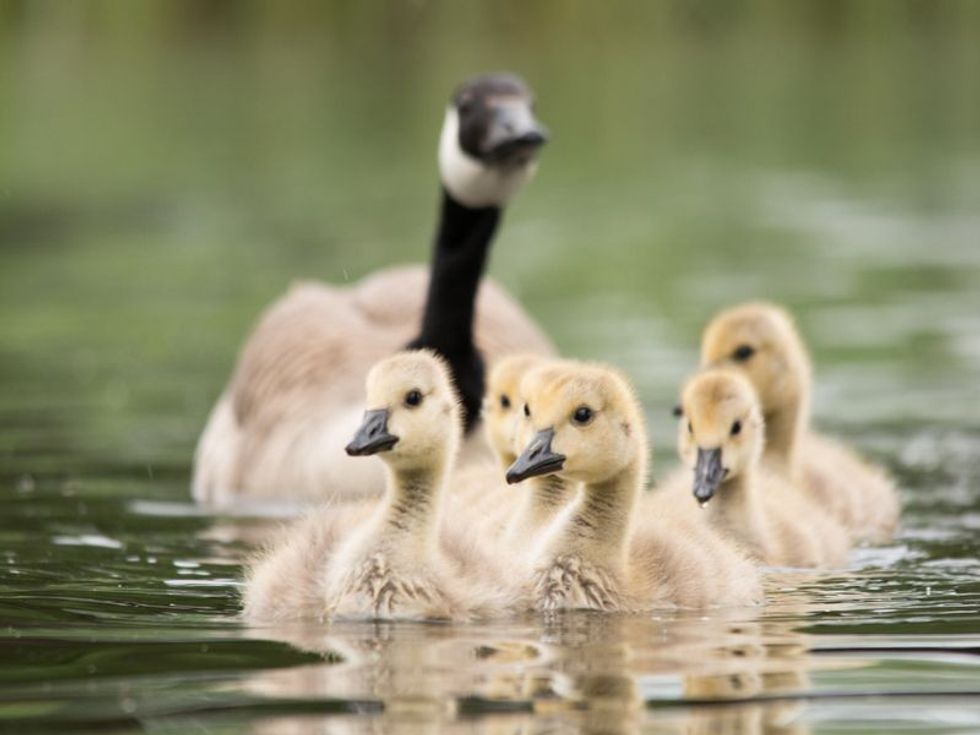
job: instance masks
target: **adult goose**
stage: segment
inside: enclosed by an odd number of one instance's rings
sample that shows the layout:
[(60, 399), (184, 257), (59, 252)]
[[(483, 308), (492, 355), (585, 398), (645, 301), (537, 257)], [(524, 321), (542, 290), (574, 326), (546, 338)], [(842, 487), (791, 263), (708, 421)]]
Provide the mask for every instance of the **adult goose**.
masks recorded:
[(350, 287), (308, 282), (293, 285), (286, 295), (267, 309), (242, 348), (229, 383), (213, 409), (197, 447), (191, 491), (196, 500), (222, 507), (250, 502), (344, 499), (379, 496), (385, 482), (379, 465), (349, 459), (342, 451), (364, 412), (364, 376), (374, 362), (405, 347), (429, 348), (446, 359), (462, 403), (467, 436), (461, 459), (488, 453), (481, 432), (474, 432), (484, 391), (484, 362), (512, 352), (553, 353), (553, 347), (536, 324), (499, 285), (481, 281), (491, 245), (505, 206), (535, 172), (538, 153), (548, 135), (535, 117), (531, 90), (518, 78), (509, 74), (489, 74), (470, 79), (456, 90), (446, 111), (437, 155), (442, 187), (440, 214), (430, 269), (402, 266), (377, 272)]

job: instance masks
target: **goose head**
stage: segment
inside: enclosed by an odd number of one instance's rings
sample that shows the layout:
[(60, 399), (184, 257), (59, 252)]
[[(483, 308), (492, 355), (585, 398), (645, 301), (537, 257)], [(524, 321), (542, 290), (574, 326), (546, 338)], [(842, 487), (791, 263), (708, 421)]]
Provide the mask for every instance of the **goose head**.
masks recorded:
[(503, 207), (535, 173), (538, 153), (547, 140), (548, 132), (535, 117), (533, 93), (519, 77), (505, 73), (494, 73), (475, 77), (466, 81), (456, 89), (447, 108), (439, 143), (438, 158), (441, 179), (448, 193), (461, 204), (472, 208)]
[(523, 405), (519, 391), (521, 381), (525, 374), (543, 361), (541, 357), (533, 355), (512, 355), (501, 359), (495, 363), (489, 375), (482, 413), (487, 441), (505, 469), (513, 463), (524, 444), (519, 445), (518, 430), (524, 418), (522, 409)]
[(454, 456), (462, 433), (459, 403), (452, 386), (448, 369), (442, 359), (426, 350), (399, 353), (378, 362), (370, 370), (366, 380), (367, 406), (362, 423), (346, 448), (347, 455), (356, 456), (377, 455), (393, 468), (404, 470), (424, 469), (445, 462)]
[(810, 361), (805, 347), (788, 313), (776, 305), (765, 303), (748, 303), (723, 311), (713, 319), (703, 333), (701, 349), (701, 368), (729, 367), (737, 370), (746, 376), (754, 388), (761, 404), (764, 415), (769, 416), (788, 410), (797, 410), (808, 398), (811, 376)]
[(507, 472), (507, 481), (512, 484), (533, 476), (556, 474), (568, 480), (590, 484), (603, 483), (613, 479), (646, 455), (646, 434), (638, 405), (628, 381), (612, 368), (566, 361), (548, 364), (529, 373), (522, 382), (521, 390), (526, 400), (521, 408), (526, 416), (522, 431), (528, 440), (522, 452)]
[(688, 382), (683, 391), (678, 436), (678, 450), (683, 463), (694, 472), (693, 491), (695, 497), (702, 505), (708, 502), (726, 481), (736, 478), (759, 461), (764, 443), (764, 425), (757, 397), (751, 383), (740, 372), (724, 369), (714, 369), (698, 374)]

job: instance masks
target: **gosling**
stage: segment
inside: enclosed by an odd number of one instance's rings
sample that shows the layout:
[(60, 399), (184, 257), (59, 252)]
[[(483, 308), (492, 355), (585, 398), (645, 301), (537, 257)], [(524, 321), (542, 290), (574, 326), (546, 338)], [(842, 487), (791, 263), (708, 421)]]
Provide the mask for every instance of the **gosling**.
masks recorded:
[(525, 594), (526, 605), (537, 610), (579, 609), (630, 611), (664, 608), (754, 604), (761, 596), (757, 570), (733, 546), (714, 536), (705, 524), (681, 528), (654, 519), (635, 524), (635, 509), (647, 476), (647, 438), (640, 407), (627, 380), (609, 367), (562, 361), (531, 372), (522, 383), (530, 440), (507, 473), (508, 482), (519, 482), (535, 476), (557, 475), (566, 481), (583, 483), (577, 499), (546, 528), (530, 558)]
[[(488, 442), (504, 471), (514, 462), (528, 440), (525, 410), (526, 403), (522, 389), (523, 382), (533, 371), (556, 363), (556, 360), (530, 355), (516, 355), (503, 358), (495, 364), (488, 378), (488, 388), (483, 417)], [(503, 499), (507, 502), (501, 512), (491, 516), (490, 528), (498, 534), (503, 548), (518, 556), (526, 554), (534, 538), (549, 524), (574, 496), (578, 486), (557, 475), (534, 476), (517, 486), (504, 486), (511, 492), (506, 496), (498, 489), (490, 497), (499, 506)]]
[[(253, 568), (245, 593), (245, 617), (254, 620), (357, 618), (364, 619), (460, 619), (492, 609), (500, 580), (494, 576), (492, 560), (459, 528), (442, 523), (442, 507), (449, 475), (462, 435), (461, 410), (445, 363), (429, 351), (399, 353), (374, 365), (366, 379), (369, 411), (345, 451), (352, 456), (379, 456), (387, 471), (387, 497), (372, 506), (361, 506), (351, 514), (354, 525), (345, 534), (336, 531), (335, 510), (322, 511), (306, 522), (281, 550), (270, 554)], [(297, 609), (285, 609), (269, 596), (291, 582), (305, 588), (288, 596)], [(482, 579), (473, 573), (482, 570)]]
[(757, 393), (766, 423), (765, 463), (783, 473), (792, 482), (805, 488), (810, 497), (846, 526), (853, 540), (885, 541), (893, 535), (900, 513), (900, 505), (894, 483), (881, 468), (869, 464), (845, 446), (811, 430), (809, 414), (812, 366), (805, 346), (788, 313), (776, 305), (765, 303), (748, 303), (731, 308), (717, 315), (704, 331), (701, 349), (701, 367), (729, 367), (739, 370), (750, 380)]
[(689, 381), (683, 392), (681, 417), (678, 436), (678, 451), (685, 465), (693, 471), (693, 495), (706, 509), (708, 523), (720, 533), (736, 541), (761, 563), (775, 566), (812, 567), (838, 566), (846, 560), (848, 541), (844, 529), (817, 505), (779, 474), (766, 471), (759, 466), (763, 450), (765, 426), (756, 394), (748, 380), (736, 371), (715, 369), (699, 374)]

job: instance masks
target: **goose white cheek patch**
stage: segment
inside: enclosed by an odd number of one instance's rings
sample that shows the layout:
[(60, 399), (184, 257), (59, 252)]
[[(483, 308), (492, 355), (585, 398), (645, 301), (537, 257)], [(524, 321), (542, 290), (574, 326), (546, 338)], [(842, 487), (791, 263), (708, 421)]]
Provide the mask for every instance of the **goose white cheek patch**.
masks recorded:
[(459, 145), (459, 121), (457, 111), (451, 105), (447, 110), (440, 138), (438, 153), (438, 163), (442, 182), (453, 198), (465, 206), (473, 207), (504, 206), (533, 176), (537, 167), (536, 162), (523, 165), (498, 167), (486, 165), (465, 152)]

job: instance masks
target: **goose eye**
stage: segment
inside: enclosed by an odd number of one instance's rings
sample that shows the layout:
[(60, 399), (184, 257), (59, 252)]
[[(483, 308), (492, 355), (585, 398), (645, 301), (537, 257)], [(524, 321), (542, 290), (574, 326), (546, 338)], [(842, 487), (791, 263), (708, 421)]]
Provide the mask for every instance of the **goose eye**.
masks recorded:
[(531, 415), (530, 408), (529, 410), (529, 406), (526, 402), (523, 407), (524, 416), (529, 418)]
[(417, 389), (413, 389), (406, 394), (404, 400), (406, 406), (411, 407), (417, 407), (422, 403), (423, 397), (421, 392)]
[(733, 359), (739, 362), (743, 362), (752, 357), (755, 352), (755, 348), (746, 344), (738, 346), (732, 355)]
[(509, 409), (511, 406), (511, 402), (509, 398), (506, 394), (501, 394), (499, 399), (500, 405), (503, 409)]
[(742, 426), (740, 421), (736, 420), (732, 425), (731, 430), (731, 435), (737, 435), (741, 432)]
[(592, 419), (594, 415), (593, 410), (586, 406), (582, 406), (577, 408), (573, 415), (573, 419), (577, 424), (584, 425), (588, 424)]

